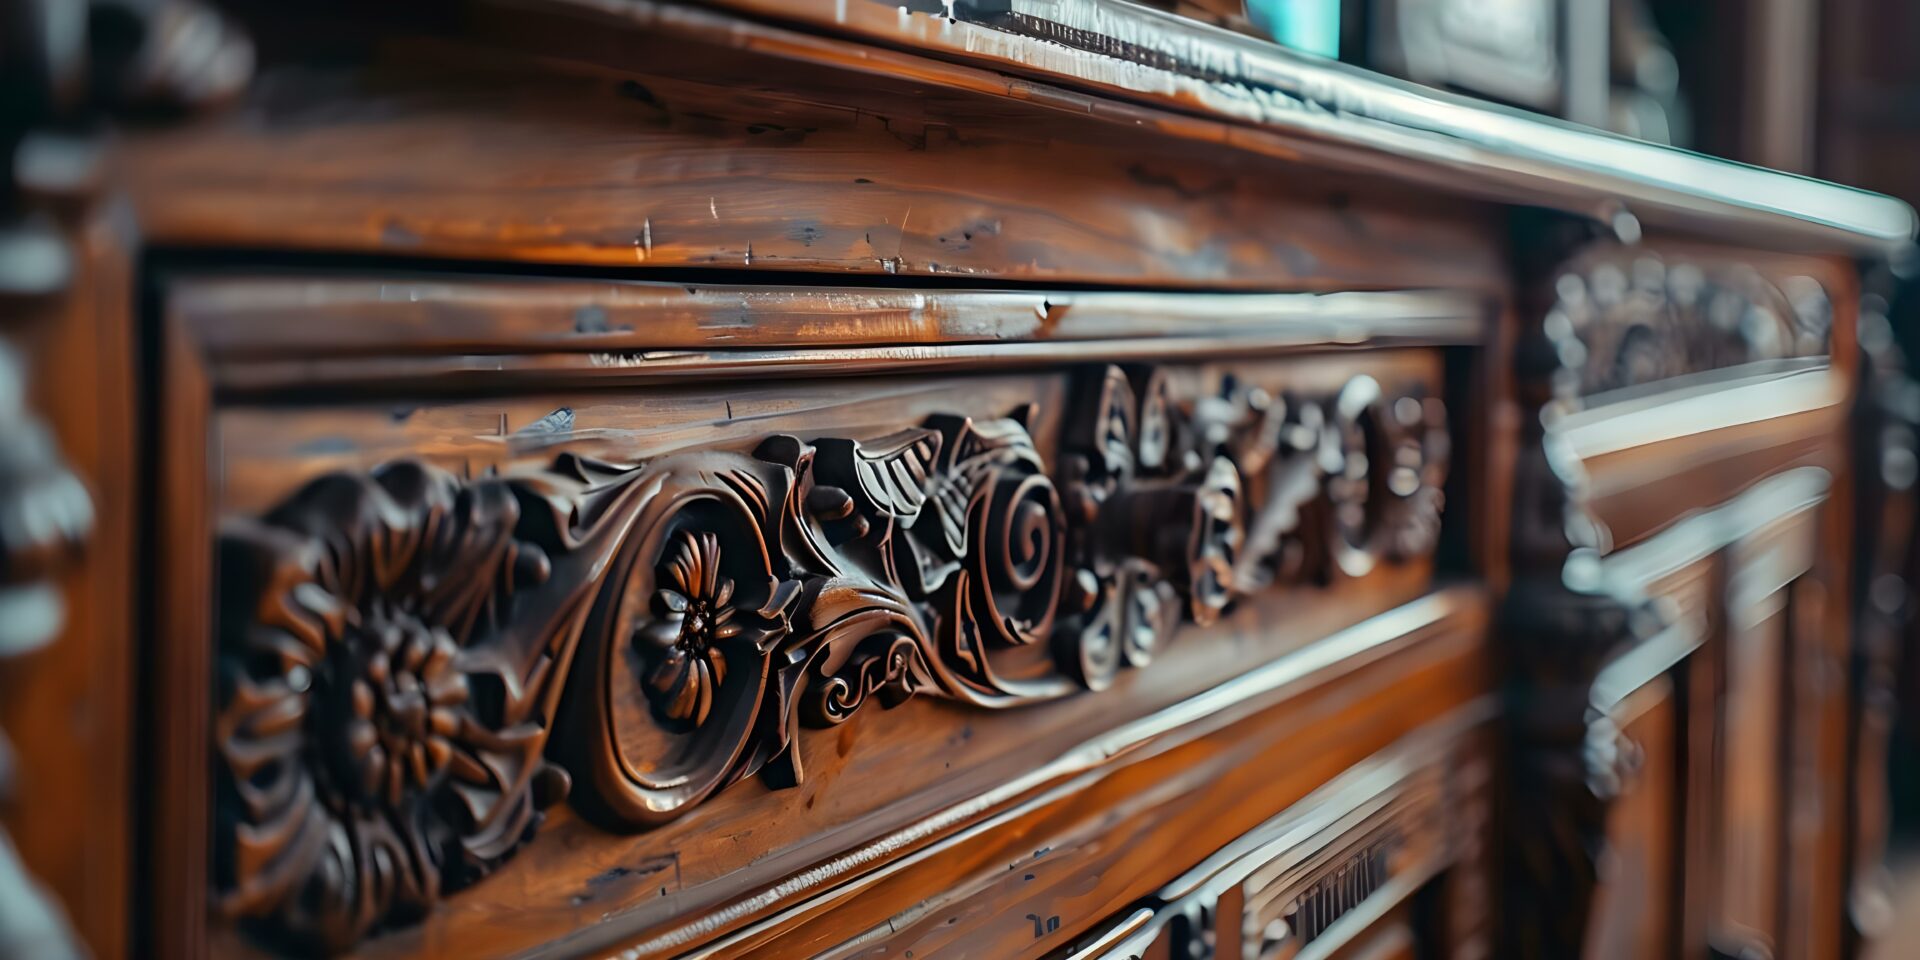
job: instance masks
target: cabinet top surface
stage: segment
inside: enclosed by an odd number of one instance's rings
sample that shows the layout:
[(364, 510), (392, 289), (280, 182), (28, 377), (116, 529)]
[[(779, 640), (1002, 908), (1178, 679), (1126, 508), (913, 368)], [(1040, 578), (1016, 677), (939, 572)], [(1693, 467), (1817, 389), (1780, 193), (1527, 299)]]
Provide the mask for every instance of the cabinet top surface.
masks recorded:
[[(1433, 189), (1504, 203), (1540, 206), (1608, 218), (1621, 208), (1652, 226), (1768, 240), (1780, 245), (1890, 255), (1912, 242), (1916, 214), (1906, 203), (1883, 195), (1632, 139), (1400, 81), (1121, 0), (908, 0), (703, 0), (706, 7), (892, 49), (860, 57), (855, 70), (897, 72), (905, 61), (928, 57), (1002, 73), (1004, 98), (1042, 100), (1046, 95), (1020, 79), (1132, 101), (1212, 125), (1186, 134), (1244, 147), (1256, 139), (1306, 162), (1416, 182)], [(733, 47), (805, 58), (794, 46), (767, 42), (769, 37), (794, 35), (784, 26), (719, 22), (732, 18), (656, 0), (523, 0), (523, 4), (624, 21), (633, 27), (728, 31)], [(919, 78), (940, 84), (939, 70)]]

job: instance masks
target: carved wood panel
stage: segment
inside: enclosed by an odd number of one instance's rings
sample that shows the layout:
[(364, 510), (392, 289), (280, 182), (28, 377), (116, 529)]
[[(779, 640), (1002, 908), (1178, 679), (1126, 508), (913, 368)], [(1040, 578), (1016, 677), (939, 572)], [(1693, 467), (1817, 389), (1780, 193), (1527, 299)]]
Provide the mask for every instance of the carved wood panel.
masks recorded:
[(1390, 392), (1362, 374), (1331, 395), (1289, 395), (1226, 376), (1209, 396), (1174, 397), (1163, 369), (1090, 366), (1076, 373), (1052, 465), (1029, 433), (1032, 407), (984, 418), (938, 413), (873, 439), (772, 433), (748, 447), (691, 448), (629, 465), (564, 452), (545, 463), (467, 479), (414, 459), (319, 477), (259, 517), (234, 517), (222, 526), (214, 871), (220, 909), (267, 939), (348, 947), (371, 931), (417, 920), (445, 893), (483, 877), (529, 839), (546, 809), (562, 799), (604, 825), (631, 830), (664, 823), (749, 775), (778, 788), (806, 779), (796, 738), (843, 722), (873, 699), (887, 706), (921, 694), (982, 708), (1004, 708), (1107, 687), (1119, 670), (1148, 665), (1181, 623), (1210, 624), (1238, 597), (1279, 582), (1316, 581), (1426, 556), (1436, 541), (1449, 453), (1445, 409), (1424, 391)]

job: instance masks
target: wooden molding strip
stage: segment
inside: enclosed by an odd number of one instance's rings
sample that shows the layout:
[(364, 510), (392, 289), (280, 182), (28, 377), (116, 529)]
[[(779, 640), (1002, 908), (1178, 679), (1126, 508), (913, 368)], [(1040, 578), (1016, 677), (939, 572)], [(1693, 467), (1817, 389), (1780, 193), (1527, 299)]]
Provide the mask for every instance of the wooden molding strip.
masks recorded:
[(1608, 582), (1637, 591), (1665, 578), (1744, 538), (1752, 537), (1766, 527), (1791, 520), (1818, 506), (1828, 498), (1832, 479), (1826, 470), (1816, 467), (1796, 467), (1766, 479), (1715, 508), (1685, 517), (1666, 529), (1633, 546), (1606, 557), (1602, 561)]
[(1440, 343), (1472, 343), (1480, 338), (1488, 310), (1479, 297), (1443, 290), (1261, 294), (771, 286), (444, 277), (226, 276), (187, 277), (174, 285), (176, 310), (189, 319), (210, 354), (220, 359), (446, 353), (722, 351), (763, 349), (1148, 340), (1250, 340), (1287, 345), (1349, 345), (1396, 337)]
[(172, 283), (169, 308), (204, 346), (224, 390), (271, 392), (289, 387), (441, 382), (451, 379), (562, 379), (574, 383), (631, 383), (730, 376), (781, 377), (956, 370), (990, 363), (998, 368), (1092, 361), (1152, 361), (1363, 346), (1478, 343), (1491, 313), (1484, 301), (1467, 293), (1428, 290), (1313, 294), (1213, 294), (744, 286), (557, 280), (193, 276)]
[(1559, 417), (1550, 426), (1573, 453), (1585, 460), (1675, 440), (1774, 421), (1838, 406), (1849, 394), (1845, 378), (1820, 360), (1768, 362), (1668, 381), (1643, 396)]

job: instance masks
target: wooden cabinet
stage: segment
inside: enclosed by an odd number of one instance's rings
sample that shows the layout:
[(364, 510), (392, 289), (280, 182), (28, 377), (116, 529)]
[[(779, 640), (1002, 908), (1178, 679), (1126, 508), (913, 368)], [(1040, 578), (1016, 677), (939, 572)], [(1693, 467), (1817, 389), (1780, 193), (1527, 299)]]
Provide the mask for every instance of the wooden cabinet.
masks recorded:
[[(155, 12), (130, 59), (95, 17), (93, 90), (6, 115), (17, 239), (65, 264), (12, 293), (1, 334), (0, 619), (3, 667), (0, 710), (16, 759), (0, 862), (0, 956), (266, 957), (1149, 957), (1186, 960), (1847, 955), (1852, 891), (1874, 855), (1857, 546), (1897, 558), (1907, 543), (1877, 518), (1904, 502), (1856, 467), (1890, 416), (1864, 384), (1904, 382), (1896, 358), (1862, 333), (1863, 271), (1910, 241), (1913, 212), (1887, 198), (1715, 162), (1405, 87), (1116, 1), (1035, 5), (454, 0), (397, 7), (242, 4)], [(118, 131), (84, 155), (58, 133), (86, 122)]]

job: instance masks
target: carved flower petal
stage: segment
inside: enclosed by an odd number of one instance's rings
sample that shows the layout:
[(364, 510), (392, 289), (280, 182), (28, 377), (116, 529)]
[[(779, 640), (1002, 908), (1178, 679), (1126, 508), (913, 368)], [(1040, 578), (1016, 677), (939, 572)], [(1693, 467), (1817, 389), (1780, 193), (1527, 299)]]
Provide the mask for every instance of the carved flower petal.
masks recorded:
[(694, 672), (685, 688), (692, 696), (690, 715), (681, 719), (690, 719), (695, 726), (703, 725), (711, 711), (714, 698), (714, 691), (718, 684), (714, 660), (702, 657), (695, 662)]
[(365, 679), (355, 678), (351, 686), (351, 698), (353, 713), (360, 718), (372, 718), (375, 707), (375, 699), (374, 692)]
[(423, 785), (428, 782), (432, 769), (429, 764), (426, 744), (416, 740), (410, 746), (408, 753), (408, 759), (412, 776), (415, 783)]
[(711, 533), (702, 533), (698, 535), (699, 557), (700, 591), (702, 596), (714, 597), (719, 567), (720, 549), (717, 536)]
[(436, 706), (443, 707), (456, 705), (466, 702), (469, 692), (465, 676), (455, 670), (443, 673), (428, 674), (427, 693), (429, 702)]
[(422, 671), (425, 675), (436, 676), (446, 672), (459, 652), (459, 645), (443, 632), (438, 632), (431, 650), (431, 654)]
[(690, 655), (678, 645), (669, 645), (662, 653), (661, 659), (650, 672), (647, 681), (650, 687), (659, 694), (672, 698), (677, 698), (691, 671)]
[(714, 607), (725, 607), (733, 597), (734, 591), (734, 583), (731, 578), (719, 577), (712, 601)]
[(425, 664), (433, 646), (431, 634), (424, 632), (414, 632), (408, 638), (401, 651), (401, 663), (406, 670), (417, 671)]
[(377, 732), (370, 722), (356, 719), (347, 724), (346, 741), (353, 755), (366, 756), (377, 744)]
[(429, 760), (433, 769), (442, 769), (448, 764), (453, 752), (451, 743), (443, 736), (434, 736), (427, 739), (425, 745)]
[(683, 630), (684, 616), (676, 614), (662, 618), (648, 621), (635, 628), (634, 633), (636, 639), (662, 649), (674, 646)]
[(669, 691), (662, 691), (670, 696), (663, 711), (669, 718), (682, 721), (692, 721), (696, 726), (704, 721), (707, 708), (710, 704), (710, 698), (706, 689), (707, 685), (705, 664), (697, 659), (686, 661), (684, 669), (678, 675), (678, 684)]
[(376, 742), (366, 752), (362, 762), (361, 770), (363, 787), (369, 793), (379, 792), (387, 763), (386, 749)]
[(401, 810), (405, 799), (405, 779), (406, 773), (404, 759), (396, 756), (387, 766), (385, 797), (390, 809)]
[(716, 617), (710, 635), (713, 640), (722, 640), (729, 639), (740, 634), (742, 630), (741, 624), (725, 622), (720, 617)]
[(662, 614), (682, 614), (688, 609), (689, 603), (687, 596), (677, 591), (662, 588), (656, 591), (654, 599), (655, 610)]
[(709, 650), (702, 659), (704, 667), (710, 676), (710, 686), (716, 690), (724, 682), (727, 662), (725, 656), (718, 651)]
[(393, 686), (396, 693), (409, 700), (413, 699), (419, 691), (420, 683), (418, 676), (410, 670), (400, 672), (394, 676)]
[(697, 560), (693, 554), (693, 548), (688, 541), (689, 535), (683, 533), (679, 548), (668, 565), (669, 573), (681, 593), (692, 593), (698, 590)]

